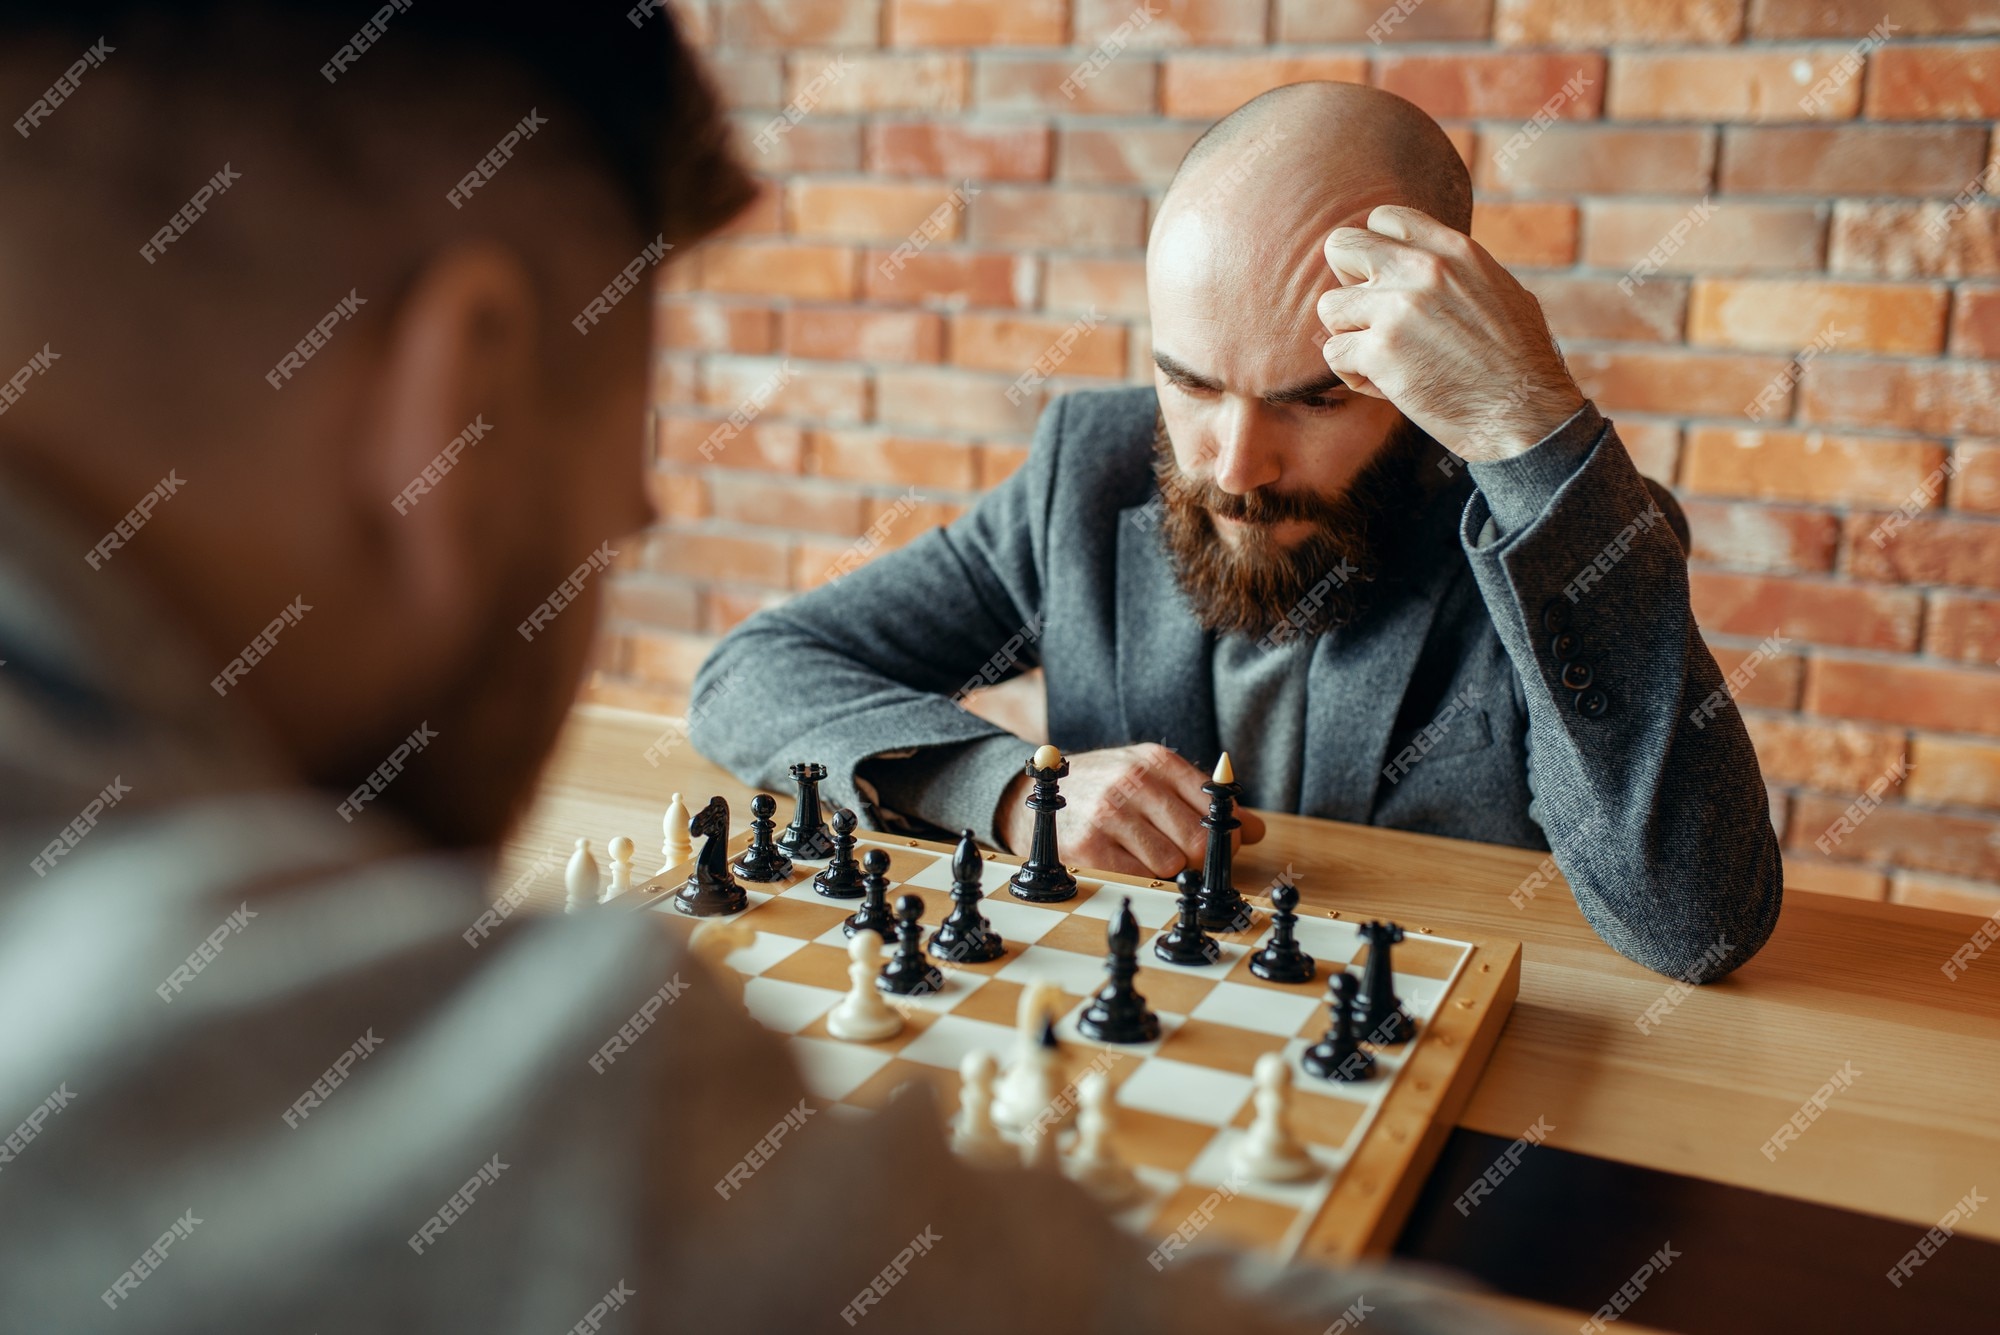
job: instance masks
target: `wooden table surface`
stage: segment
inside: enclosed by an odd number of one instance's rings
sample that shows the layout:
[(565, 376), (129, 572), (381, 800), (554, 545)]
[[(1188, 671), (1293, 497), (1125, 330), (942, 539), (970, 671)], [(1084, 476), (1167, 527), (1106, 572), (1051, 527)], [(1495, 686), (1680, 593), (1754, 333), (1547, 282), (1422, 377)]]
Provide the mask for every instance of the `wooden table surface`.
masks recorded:
[[(1291, 816), (1267, 815), (1268, 837), (1238, 855), (1238, 884), (1262, 886), (1290, 867), (1306, 907), (1392, 917), (1410, 927), (1478, 929), (1524, 942), (1520, 998), (1461, 1126), (1512, 1140), (1541, 1118), (1551, 1129), (1546, 1143), (1579, 1153), (1899, 1220), (1921, 1232), (1970, 1191), (2000, 1184), (2000, 946), (1950, 980), (1941, 968), (1982, 920), (1934, 910), (1789, 892), (1775, 936), (1749, 965), (1721, 983), (1687, 990), (1624, 959), (1594, 936), (1559, 875), (1516, 908), (1509, 897), (1544, 860), (1540, 853)], [(694, 752), (674, 719), (596, 706), (579, 706), (497, 873), (501, 891), (534, 870), (523, 892), (534, 907), (560, 906), (563, 864), (577, 837), (589, 837), (600, 853), (613, 835), (633, 837), (642, 876), (659, 870), (661, 815), (674, 790), (693, 808), (720, 792), (742, 826), (750, 791)], [(1804, 1132), (1770, 1159), (1761, 1147), (1840, 1071), (1851, 1077)], [(1978, 1210), (1958, 1230), (2000, 1242), (2000, 1211)], [(1637, 1023), (1656, 1001), (1679, 999), (1647, 1033)]]

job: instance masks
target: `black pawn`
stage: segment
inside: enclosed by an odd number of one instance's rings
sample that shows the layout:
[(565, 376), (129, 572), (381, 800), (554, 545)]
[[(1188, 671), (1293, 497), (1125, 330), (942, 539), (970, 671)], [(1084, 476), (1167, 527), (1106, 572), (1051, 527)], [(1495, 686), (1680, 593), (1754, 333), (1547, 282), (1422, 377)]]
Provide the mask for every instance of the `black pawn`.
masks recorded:
[(1003, 940), (985, 919), (978, 906), (983, 898), (980, 882), (984, 863), (970, 830), (965, 830), (952, 860), (953, 884), (951, 894), (954, 906), (930, 940), (928, 948), (933, 955), (956, 964), (980, 963), (999, 959), (1005, 949)]
[(1252, 922), (1252, 911), (1233, 883), (1233, 859), (1230, 836), (1242, 824), (1234, 815), (1234, 806), (1241, 787), (1234, 782), (1223, 783), (1212, 779), (1202, 789), (1210, 798), (1210, 808), (1201, 823), (1208, 832), (1202, 874), (1202, 893), (1199, 915), (1202, 926), (1212, 932), (1233, 933), (1246, 930)]
[(1398, 924), (1370, 920), (1359, 929), (1369, 945), (1369, 954), (1361, 984), (1362, 1001), (1358, 1021), (1366, 1041), (1377, 1045), (1392, 1046), (1408, 1042), (1415, 1035), (1415, 1024), (1394, 992), (1391, 947), (1405, 940), (1404, 930)]
[(1118, 1044), (1139, 1044), (1156, 1040), (1161, 1032), (1159, 1019), (1133, 985), (1137, 969), (1138, 929), (1129, 898), (1125, 899), (1109, 930), (1108, 979), (1079, 1018), (1078, 1027), (1084, 1037), (1100, 1042)]
[(864, 892), (861, 867), (854, 856), (856, 819), (852, 811), (842, 808), (835, 812), (832, 821), (832, 856), (827, 866), (813, 878), (812, 884), (815, 891), (822, 896), (839, 899), (859, 898)]
[(1361, 1048), (1355, 1033), (1354, 1003), (1357, 992), (1357, 981), (1351, 972), (1341, 972), (1333, 977), (1330, 999), (1331, 1023), (1326, 1037), (1302, 1053), (1301, 1064), (1308, 1073), (1317, 1077), (1345, 1083), (1367, 1080), (1374, 1074), (1375, 1062), (1374, 1056)]
[(734, 871), (745, 880), (760, 883), (770, 883), (784, 880), (792, 876), (793, 862), (776, 847), (774, 840), (776, 802), (770, 795), (759, 793), (751, 801), (751, 839), (744, 851), (732, 863)]
[(832, 843), (821, 808), (817, 785), (829, 775), (825, 765), (800, 763), (789, 766), (789, 772), (798, 784), (798, 800), (793, 820), (776, 842), (782, 852), (795, 859), (812, 861), (827, 858), (832, 848)]
[(897, 901), (896, 952), (875, 982), (879, 990), (898, 995), (933, 995), (943, 987), (943, 974), (923, 957), (921, 918), (923, 901), (915, 894), (903, 894)]
[(1025, 773), (1033, 780), (1033, 790), (1025, 803), (1034, 814), (1029, 854), (1026, 861), (1009, 881), (1009, 891), (1015, 897), (1035, 903), (1063, 902), (1076, 896), (1078, 890), (1076, 879), (1061, 862), (1057, 846), (1056, 813), (1067, 804), (1059, 791), (1059, 781), (1069, 773), (1070, 767), (1066, 758), (1050, 768), (1038, 768), (1032, 756), (1025, 765)]
[(1173, 927), (1155, 937), (1154, 952), (1161, 960), (1181, 965), (1198, 966), (1216, 963), (1221, 953), (1219, 944), (1202, 929), (1199, 919), (1200, 871), (1188, 867), (1175, 878), (1180, 888), (1178, 917)]
[(881, 848), (870, 848), (863, 857), (864, 874), (863, 885), (865, 898), (863, 906), (843, 922), (844, 933), (851, 937), (862, 929), (874, 930), (886, 941), (896, 939), (896, 922), (887, 904), (889, 856)]
[(1252, 974), (1265, 980), (1280, 983), (1302, 983), (1312, 980), (1316, 973), (1316, 962), (1300, 948), (1296, 940), (1298, 890), (1288, 882), (1280, 882), (1272, 891), (1273, 915), (1273, 930), (1270, 940), (1252, 956), (1249, 967)]

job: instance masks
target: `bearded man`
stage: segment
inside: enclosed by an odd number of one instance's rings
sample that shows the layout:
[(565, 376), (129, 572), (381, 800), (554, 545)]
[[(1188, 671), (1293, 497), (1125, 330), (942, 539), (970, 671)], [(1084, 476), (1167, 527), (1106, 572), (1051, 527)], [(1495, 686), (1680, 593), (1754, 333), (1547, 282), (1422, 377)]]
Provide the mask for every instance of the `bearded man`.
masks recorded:
[(1190, 150), (1158, 211), (1146, 254), (1155, 387), (1067, 394), (1047, 408), (1027, 464), (955, 524), (740, 626), (705, 665), (695, 690), (696, 744), (749, 781), (775, 786), (796, 759), (825, 761), (837, 793), (885, 828), (973, 831), (1016, 852), (1028, 839), (1024, 737), (960, 706), (967, 689), (1040, 668), (1042, 694), (1018, 728), (1070, 753), (1059, 835), (1067, 861), (1162, 878), (1202, 859), (1205, 768), (1228, 751), (1249, 806), (1552, 851), (1590, 922), (1613, 948), (1659, 972), (1710, 980), (1742, 964), (1771, 933), (1781, 900), (1781, 865), (1756, 756), (1689, 609), (1685, 522), (1668, 491), (1640, 478), (1611, 423), (1576, 388), (1533, 297), (1470, 237), (1469, 173), (1440, 126), (1402, 98), (1358, 85), (1304, 82), (1267, 92), (1218, 123)]

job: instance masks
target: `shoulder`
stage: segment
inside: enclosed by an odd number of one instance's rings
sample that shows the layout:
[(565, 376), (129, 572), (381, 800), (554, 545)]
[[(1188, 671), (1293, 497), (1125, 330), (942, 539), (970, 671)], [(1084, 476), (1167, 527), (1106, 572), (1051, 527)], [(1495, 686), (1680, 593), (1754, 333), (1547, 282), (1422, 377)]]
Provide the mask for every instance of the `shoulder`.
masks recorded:
[(1076, 391), (1056, 398), (1047, 406), (1039, 425), (1034, 450), (1054, 492), (1065, 493), (1095, 507), (1118, 509), (1145, 502), (1154, 491), (1153, 446), (1158, 409), (1156, 392), (1150, 385), (1112, 389)]

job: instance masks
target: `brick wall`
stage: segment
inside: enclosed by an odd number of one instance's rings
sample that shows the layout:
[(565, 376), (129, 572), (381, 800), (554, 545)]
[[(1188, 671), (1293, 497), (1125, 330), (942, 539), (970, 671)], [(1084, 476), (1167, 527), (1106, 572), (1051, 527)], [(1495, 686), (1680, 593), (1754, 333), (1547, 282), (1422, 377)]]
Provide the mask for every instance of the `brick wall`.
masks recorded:
[[(1403, 0), (1150, 0), (1155, 14), (1100, 69), (1077, 71), (1133, 13), (1135, 0), (678, 0), (687, 27), (706, 48), (769, 190), (734, 232), (678, 259), (659, 294), (657, 530), (627, 553), (591, 693), (599, 699), (682, 708), (692, 673), (715, 637), (749, 614), (951, 517), (1019, 464), (1041, 406), (1068, 387), (1150, 378), (1141, 250), (1151, 209), (1182, 151), (1207, 123), (1263, 88), (1306, 77), (1368, 81), (1410, 97), (1444, 122), (1475, 172), (1475, 235), (1538, 293), (1585, 389), (1612, 415), (1643, 470), (1675, 486), (1693, 523), (1693, 604), (1725, 672), (1750, 664), (1739, 694), (1764, 764), (1795, 887), (1990, 911), (2000, 907), (2000, 187), (2000, 0)], [(1093, 308), (1101, 316), (1053, 378), (1014, 404), (1006, 391), (1063, 332)], [(1813, 847), (1845, 809), (1886, 776), (1885, 800), (1825, 857)], [(716, 430), (745, 405), (756, 417), (732, 437)], [(1787, 638), (1775, 657), (1756, 650), (1775, 631)]]

